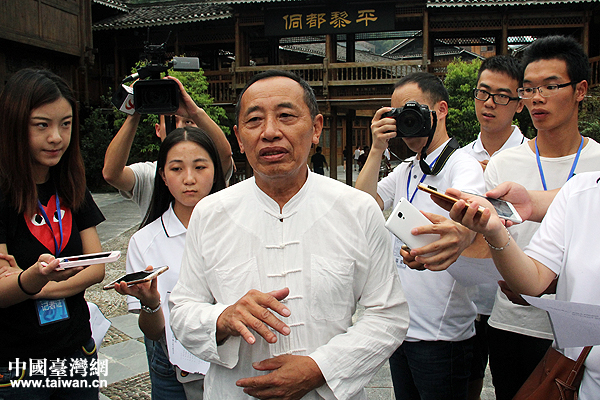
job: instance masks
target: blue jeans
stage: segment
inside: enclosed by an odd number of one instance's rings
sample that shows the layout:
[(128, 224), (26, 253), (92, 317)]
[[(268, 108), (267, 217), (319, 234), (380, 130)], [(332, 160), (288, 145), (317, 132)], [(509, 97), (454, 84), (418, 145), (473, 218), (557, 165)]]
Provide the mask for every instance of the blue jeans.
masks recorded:
[(396, 400), (445, 400), (467, 399), (467, 394), (471, 363), (473, 355), (473, 338), (458, 342), (434, 341), (404, 342), (391, 357), (389, 361)]
[[(6, 367), (0, 368), (0, 400), (69, 400), (73, 399), (84, 400), (97, 400), (99, 395), (99, 380), (106, 379), (105, 370), (96, 375), (90, 374), (90, 366), (98, 360), (96, 347), (93, 339), (91, 337), (88, 342), (69, 357), (66, 357), (64, 363), (60, 364), (53, 362), (57, 359), (45, 359), (46, 367), (35, 371), (31, 370), (17, 372), (14, 368), (10, 370)], [(29, 384), (29, 386), (10, 386), (10, 382), (20, 378), (20, 384)], [(51, 371), (57, 371), (62, 370), (67, 374), (56, 378)], [(29, 368), (30, 360), (19, 360), (26, 361), (28, 370)], [(65, 387), (68, 383), (69, 387)]]
[(165, 353), (160, 342), (151, 340), (145, 337), (144, 340), (146, 347), (149, 367), (149, 371), (152, 387), (151, 392), (152, 400), (186, 400), (185, 392), (182, 384), (177, 379), (175, 368)]

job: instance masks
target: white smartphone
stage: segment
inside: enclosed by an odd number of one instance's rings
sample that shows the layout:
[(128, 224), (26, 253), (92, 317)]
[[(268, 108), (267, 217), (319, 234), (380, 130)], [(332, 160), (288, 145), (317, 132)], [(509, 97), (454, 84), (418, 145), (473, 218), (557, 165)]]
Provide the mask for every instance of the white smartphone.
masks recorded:
[(389, 230), (411, 249), (419, 248), (429, 244), (440, 239), (440, 235), (436, 234), (432, 234), (412, 235), (411, 230), (415, 227), (433, 224), (422, 213), (405, 198), (401, 198), (388, 218), (385, 224), (386, 228)]
[(161, 267), (146, 271), (147, 270), (126, 274), (111, 282), (103, 287), (104, 290), (114, 289), (116, 283), (127, 282), (128, 287), (137, 284), (150, 281), (154, 279), (161, 274), (168, 270), (170, 268), (167, 266), (163, 266)]
[[(113, 251), (109, 252), (94, 253), (60, 258), (59, 259), (59, 266), (56, 270), (62, 270), (75, 267), (82, 266), (87, 266), (97, 264), (101, 264), (106, 263), (113, 262), (119, 259), (121, 254), (120, 251)], [(47, 263), (42, 262), (43, 265), (47, 265)]]

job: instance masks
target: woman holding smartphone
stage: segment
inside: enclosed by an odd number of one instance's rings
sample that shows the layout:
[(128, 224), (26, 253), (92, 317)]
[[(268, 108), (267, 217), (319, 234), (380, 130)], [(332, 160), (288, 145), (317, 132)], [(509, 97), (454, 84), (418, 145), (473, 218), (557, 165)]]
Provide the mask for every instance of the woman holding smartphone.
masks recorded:
[[(114, 287), (119, 293), (129, 295), (128, 306), (130, 311), (140, 311), (139, 325), (144, 334), (149, 361), (153, 400), (201, 399), (203, 392), (203, 374), (190, 374), (175, 367), (169, 360), (167, 338), (172, 337), (169, 324), (165, 322), (166, 298), (176, 283), (179, 275), (188, 224), (195, 205), (204, 197), (224, 188), (226, 184), (217, 148), (208, 135), (198, 128), (187, 127), (177, 129), (170, 133), (161, 145), (157, 162), (157, 170), (152, 200), (141, 229), (131, 237), (127, 255), (127, 273), (168, 265), (169, 269), (152, 281), (130, 286), (123, 282)], [(197, 370), (206, 369), (208, 364), (198, 359), (193, 363)]]
[[(98, 370), (92, 367), (97, 361), (96, 349), (91, 334), (88, 309), (84, 296), (84, 289), (104, 279), (104, 263), (58, 271), (58, 257), (101, 252), (101, 247), (95, 226), (105, 219), (86, 188), (83, 162), (80, 154), (76, 100), (72, 91), (64, 80), (48, 70), (24, 69), (12, 75), (0, 95), (0, 254), (0, 319), (2, 325), (0, 335), (0, 399), (46, 399), (63, 398), (98, 399)], [(60, 380), (77, 380), (79, 388), (61, 388)], [(39, 387), (22, 385), (14, 381), (43, 381)]]

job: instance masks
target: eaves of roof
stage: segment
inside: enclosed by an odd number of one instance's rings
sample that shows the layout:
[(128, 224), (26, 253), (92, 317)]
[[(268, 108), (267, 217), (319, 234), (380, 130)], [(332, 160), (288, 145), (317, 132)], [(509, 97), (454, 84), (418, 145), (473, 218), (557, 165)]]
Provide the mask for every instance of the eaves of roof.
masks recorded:
[(126, 12), (128, 9), (127, 4), (124, 3), (118, 0), (93, 0), (93, 4), (94, 3), (117, 9), (117, 10)]
[(232, 12), (231, 8), (223, 4), (206, 3), (205, 1), (196, 1), (174, 4), (170, 3), (148, 4), (141, 6), (130, 4), (127, 13), (102, 20), (93, 24), (93, 31), (148, 27), (190, 23), (231, 18)]
[(589, 3), (600, 3), (600, 0), (427, 0), (427, 8), (444, 7), (461, 7), (502, 6), (522, 6), (537, 5), (560, 4)]
[(213, 0), (213, 3), (216, 3), (230, 5), (250, 4), (267, 3), (293, 3), (303, 2), (306, 0)]

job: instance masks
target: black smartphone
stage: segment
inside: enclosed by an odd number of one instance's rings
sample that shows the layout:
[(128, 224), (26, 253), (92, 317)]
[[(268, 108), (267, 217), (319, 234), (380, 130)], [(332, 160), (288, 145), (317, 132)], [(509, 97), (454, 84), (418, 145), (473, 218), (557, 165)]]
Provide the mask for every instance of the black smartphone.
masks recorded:
[(152, 269), (154, 270), (142, 271), (127, 274), (115, 280), (108, 284), (103, 287), (104, 290), (114, 289), (115, 285), (122, 282), (127, 282), (128, 286), (130, 286), (144, 282), (150, 281), (169, 269), (168, 265), (163, 267)]

